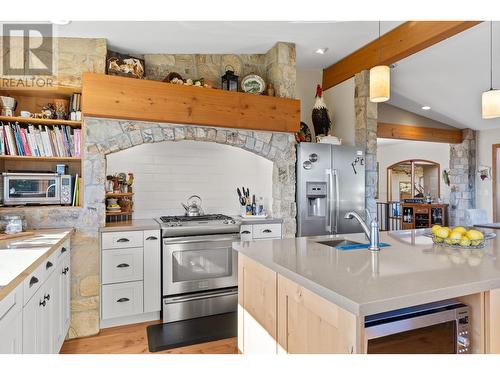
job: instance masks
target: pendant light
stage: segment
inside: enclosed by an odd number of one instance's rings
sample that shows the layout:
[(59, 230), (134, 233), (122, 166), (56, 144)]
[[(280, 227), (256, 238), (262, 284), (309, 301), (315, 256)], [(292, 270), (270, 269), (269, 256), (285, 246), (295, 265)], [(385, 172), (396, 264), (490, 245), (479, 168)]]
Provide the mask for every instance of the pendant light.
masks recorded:
[[(370, 69), (370, 102), (384, 102), (390, 100), (390, 67), (385, 65), (378, 65)], [(380, 41), (381, 31), (380, 29), (381, 23), (379, 20), (378, 28), (379, 34), (378, 38), (379, 44), (377, 52), (377, 63), (380, 63)]]
[(482, 119), (491, 119), (500, 117), (500, 90), (496, 89), (493, 89), (493, 70), (492, 65), (493, 61), (492, 56), (493, 44), (492, 21), (490, 21), (490, 89), (487, 91), (482, 93)]

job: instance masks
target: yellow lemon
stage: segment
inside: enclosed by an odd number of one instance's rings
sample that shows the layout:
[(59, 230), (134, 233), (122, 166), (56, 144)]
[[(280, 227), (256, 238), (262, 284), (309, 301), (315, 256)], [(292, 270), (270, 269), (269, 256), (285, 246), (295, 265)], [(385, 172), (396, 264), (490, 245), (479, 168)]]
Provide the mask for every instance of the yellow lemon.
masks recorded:
[(441, 226), (436, 224), (437, 225), (433, 225), (432, 228), (432, 234), (435, 235), (437, 231), (441, 228), (442, 228)]
[(443, 240), (445, 241), (444, 242), (449, 245), (453, 245), (454, 244), (453, 240), (449, 239), (451, 238), (447, 238)]
[(452, 232), (453, 231), (454, 232), (458, 232), (462, 234), (466, 233), (467, 231), (464, 227), (460, 226), (453, 228)]
[(484, 237), (483, 233), (477, 230), (472, 229), (466, 232), (466, 236), (472, 241), (481, 241), (485, 238)]
[(457, 244), (461, 241), (462, 237), (462, 235), (461, 233), (452, 231), (449, 235), (449, 239), (453, 244)]
[(465, 247), (469, 247), (471, 244), (471, 240), (464, 236), (465, 237), (462, 237), (459, 243), (459, 245)]
[(440, 228), (436, 231), (435, 236), (445, 239), (449, 237), (450, 232), (448, 228), (443, 227), (441, 228)]
[(433, 239), (435, 243), (442, 243), (444, 240), (445, 239), (435, 236)]
[(471, 245), (474, 246), (479, 246), (482, 242), (482, 240), (473, 240), (472, 242), (471, 240)]

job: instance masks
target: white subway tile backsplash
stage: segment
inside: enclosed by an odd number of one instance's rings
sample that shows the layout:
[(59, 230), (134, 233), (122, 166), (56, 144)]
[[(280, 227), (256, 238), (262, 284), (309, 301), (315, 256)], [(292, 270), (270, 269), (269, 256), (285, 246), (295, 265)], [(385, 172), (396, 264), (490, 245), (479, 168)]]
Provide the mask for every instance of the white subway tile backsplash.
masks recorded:
[(166, 142), (139, 145), (107, 156), (107, 175), (119, 172), (134, 172), (134, 218), (149, 218), (164, 215), (182, 215), (184, 211), (180, 204), (193, 194), (201, 196), (205, 213), (222, 213), (230, 215), (238, 215), (240, 210), (235, 188), (243, 186), (250, 188), (251, 193), (265, 198), (270, 208), (272, 201), (272, 162), (247, 151), (231, 146), (208, 142), (188, 141)]

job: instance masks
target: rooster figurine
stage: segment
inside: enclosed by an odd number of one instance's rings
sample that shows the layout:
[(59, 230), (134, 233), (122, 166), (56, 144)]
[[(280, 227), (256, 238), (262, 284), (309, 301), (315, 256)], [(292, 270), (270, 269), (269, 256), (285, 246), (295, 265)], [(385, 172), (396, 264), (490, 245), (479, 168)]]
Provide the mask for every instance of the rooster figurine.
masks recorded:
[(316, 97), (312, 112), (312, 120), (316, 137), (318, 136), (325, 135), (325, 136), (329, 134), (331, 123), (329, 113), (322, 96), (322, 88), (318, 83), (316, 91)]

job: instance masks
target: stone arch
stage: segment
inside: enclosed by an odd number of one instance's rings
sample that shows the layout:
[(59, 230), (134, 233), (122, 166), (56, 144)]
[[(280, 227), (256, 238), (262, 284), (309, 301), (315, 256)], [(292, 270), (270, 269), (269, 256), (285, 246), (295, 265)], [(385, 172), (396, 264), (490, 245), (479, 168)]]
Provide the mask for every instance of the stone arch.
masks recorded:
[(94, 211), (101, 226), (105, 223), (105, 193), (104, 189), (105, 177), (105, 161), (106, 155), (145, 143), (166, 142), (189, 140), (220, 143), (243, 149), (265, 158), (273, 162), (273, 215), (283, 219), (285, 236), (293, 237), (296, 231), (295, 178), (295, 140), (293, 135), (289, 133), (271, 132), (188, 125), (91, 118), (85, 118), (85, 123), (83, 181), (85, 187), (84, 202), (84, 209)]

